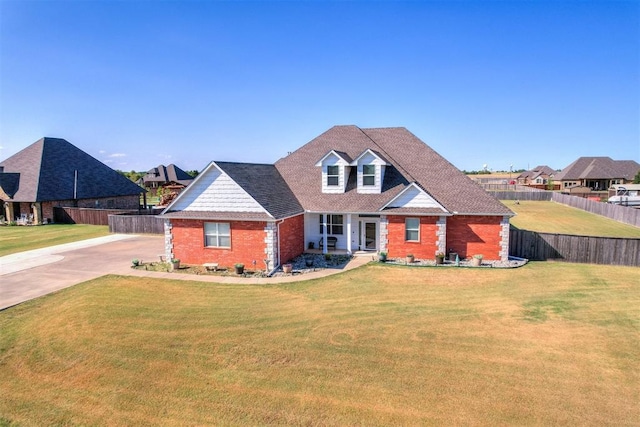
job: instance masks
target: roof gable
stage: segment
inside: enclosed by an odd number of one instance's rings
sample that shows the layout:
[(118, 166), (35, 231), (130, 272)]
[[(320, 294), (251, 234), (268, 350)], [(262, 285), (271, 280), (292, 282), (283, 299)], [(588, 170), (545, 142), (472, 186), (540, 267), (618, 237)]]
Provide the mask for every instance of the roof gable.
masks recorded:
[(282, 218), (302, 212), (302, 208), (298, 203), (286, 184), (273, 165), (224, 162), (211, 162), (196, 178), (165, 210), (163, 214), (175, 211), (194, 212), (244, 213), (265, 214), (254, 218)]
[(435, 199), (414, 183), (412, 183), (383, 207), (383, 209), (390, 208), (425, 208), (429, 209), (434, 208), (438, 208), (443, 212), (447, 212)]
[(371, 149), (367, 149), (353, 160), (351, 163), (352, 166), (356, 166), (366, 156), (372, 156), (373, 158), (370, 162), (381, 165), (389, 165), (389, 163), (380, 153), (375, 151)]
[[(334, 150), (331, 150), (318, 161), (315, 165), (317, 167), (322, 166), (325, 164), (347, 166), (352, 162), (351, 158), (344, 152), (338, 152)], [(333, 158), (335, 160), (330, 160)]]

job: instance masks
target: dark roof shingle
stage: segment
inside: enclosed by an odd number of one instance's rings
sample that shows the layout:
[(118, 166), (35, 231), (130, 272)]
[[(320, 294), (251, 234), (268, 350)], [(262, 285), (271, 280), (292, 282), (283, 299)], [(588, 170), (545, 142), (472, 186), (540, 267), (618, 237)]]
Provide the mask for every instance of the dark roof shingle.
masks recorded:
[(63, 139), (46, 137), (39, 140), (7, 159), (0, 163), (3, 168), (4, 173), (19, 173), (18, 189), (13, 196), (12, 201), (31, 202), (113, 197), (139, 194), (146, 191), (125, 177)]

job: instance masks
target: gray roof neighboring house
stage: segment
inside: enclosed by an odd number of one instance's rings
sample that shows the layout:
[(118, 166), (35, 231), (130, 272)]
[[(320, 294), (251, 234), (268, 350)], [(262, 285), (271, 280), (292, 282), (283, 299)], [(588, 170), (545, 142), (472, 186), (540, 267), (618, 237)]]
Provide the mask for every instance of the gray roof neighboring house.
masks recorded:
[(113, 197), (135, 195), (146, 191), (119, 173), (63, 139), (44, 137), (14, 155), (0, 162), (0, 188), (9, 198), (4, 201), (33, 202)]
[(528, 171), (522, 172), (516, 179), (525, 179), (534, 180), (541, 175), (545, 175), (549, 176), (554, 175), (554, 178), (557, 173), (555, 170), (545, 165), (540, 165)]
[(633, 179), (640, 169), (640, 164), (632, 160), (624, 160), (618, 161), (614, 160), (609, 157), (580, 157), (554, 176), (556, 180), (607, 179), (624, 179), (629, 181)]
[(162, 184), (172, 182), (180, 183), (186, 186), (192, 182), (194, 178), (172, 163), (167, 166), (161, 165), (148, 171), (142, 178), (144, 184), (155, 182)]

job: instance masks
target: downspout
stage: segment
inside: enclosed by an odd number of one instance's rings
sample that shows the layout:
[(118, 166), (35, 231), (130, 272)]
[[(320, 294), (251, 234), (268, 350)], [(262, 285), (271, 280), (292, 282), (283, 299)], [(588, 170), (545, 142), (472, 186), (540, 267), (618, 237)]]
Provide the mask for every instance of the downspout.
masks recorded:
[(276, 223), (277, 231), (276, 241), (277, 257), (277, 264), (278, 265), (274, 266), (274, 271), (280, 266), (281, 262), (281, 256), (280, 237), (281, 239), (280, 230), (280, 226), (284, 221), (285, 220), (280, 220), (280, 221)]
[(73, 197), (75, 201), (77, 198), (77, 185), (78, 173), (78, 169), (74, 170), (74, 193)]

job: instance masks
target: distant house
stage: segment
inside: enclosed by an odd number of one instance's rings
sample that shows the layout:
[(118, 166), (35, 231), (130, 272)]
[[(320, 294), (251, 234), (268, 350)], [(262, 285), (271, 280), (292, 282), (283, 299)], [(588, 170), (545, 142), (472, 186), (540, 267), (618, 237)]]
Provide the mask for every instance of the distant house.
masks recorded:
[(235, 263), (255, 264), (274, 268), (312, 248), (322, 248), (323, 252), (339, 250), (349, 253), (358, 251), (387, 252), (389, 257), (403, 257), (410, 252), (418, 258), (433, 259), (437, 253), (453, 251), (463, 258), (482, 253), (487, 260), (508, 259), (509, 222), (512, 212), (405, 128), (382, 128), (364, 129), (354, 126), (335, 126), (272, 165), (212, 161), (198, 176), (163, 212), (165, 223), (165, 250), (167, 258), (178, 258), (186, 264), (216, 263), (222, 266), (231, 266)]
[(528, 171), (521, 173), (517, 178), (517, 184), (522, 185), (546, 185), (551, 177), (557, 174), (555, 170), (545, 165), (541, 165)]
[(170, 163), (168, 166), (160, 165), (148, 171), (141, 179), (141, 184), (146, 188), (152, 189), (152, 191), (157, 188), (169, 185), (183, 188), (189, 185), (193, 181), (193, 177), (175, 165)]
[(8, 221), (27, 216), (33, 223), (40, 223), (46, 218), (50, 219), (54, 218), (53, 207), (74, 207), (128, 209), (138, 209), (140, 194), (146, 191), (117, 172), (63, 139), (44, 137), (0, 163), (0, 198), (2, 202), (4, 215)]
[(554, 180), (560, 183), (561, 190), (566, 192), (605, 191), (609, 189), (612, 185), (629, 183), (633, 182), (634, 177), (640, 170), (640, 164), (632, 160), (613, 160), (608, 157), (581, 157), (554, 175)]

